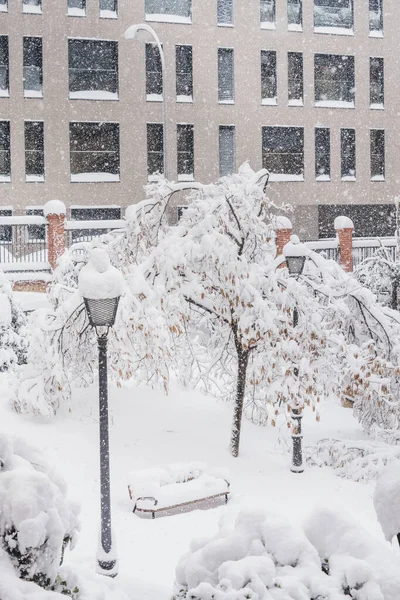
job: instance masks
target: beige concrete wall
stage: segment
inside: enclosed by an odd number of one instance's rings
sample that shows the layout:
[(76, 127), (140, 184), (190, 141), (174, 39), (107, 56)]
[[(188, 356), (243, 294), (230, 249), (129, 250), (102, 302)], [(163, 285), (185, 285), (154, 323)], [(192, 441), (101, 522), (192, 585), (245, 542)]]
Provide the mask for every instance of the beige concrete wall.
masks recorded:
[[(164, 45), (168, 78), (167, 86), (169, 171), (171, 178), (176, 178), (176, 123), (193, 123), (195, 128), (195, 178), (201, 181), (212, 181), (218, 178), (218, 127), (223, 124), (236, 125), (237, 166), (247, 159), (255, 169), (261, 168), (261, 128), (266, 125), (301, 126), (305, 127), (305, 182), (270, 184), (270, 197), (277, 202), (289, 202), (295, 204), (294, 222), (309, 238), (317, 235), (317, 204), (382, 203), (390, 202), (397, 193), (400, 176), (399, 130), (398, 117), (399, 103), (397, 90), (399, 69), (397, 42), (399, 19), (398, 0), (385, 0), (385, 34), (383, 39), (369, 37), (367, 0), (355, 0), (355, 36), (314, 34), (313, 28), (312, 1), (303, 0), (303, 32), (287, 32), (286, 0), (277, 0), (277, 26), (275, 31), (260, 29), (259, 0), (235, 0), (234, 27), (218, 27), (216, 23), (216, 0), (193, 0), (193, 24), (151, 23)], [(161, 122), (161, 104), (145, 102), (144, 45), (122, 39), (127, 26), (144, 20), (144, 0), (119, 0), (119, 19), (99, 19), (98, 0), (87, 0), (87, 17), (67, 17), (66, 0), (43, 0), (43, 15), (22, 14), (22, 0), (9, 0), (9, 13), (0, 13), (0, 34), (8, 34), (10, 47), (10, 98), (0, 98), (0, 119), (11, 119), (12, 182), (0, 184), (0, 206), (11, 205), (20, 212), (28, 205), (41, 205), (52, 198), (59, 198), (68, 205), (127, 205), (142, 199), (147, 176), (146, 122)], [(119, 101), (68, 100), (67, 37), (92, 37), (119, 41)], [(120, 123), (121, 179), (119, 183), (70, 183), (69, 162), (69, 121), (116, 121)], [(314, 78), (313, 57), (316, 52), (356, 55), (356, 109), (314, 108)], [(22, 39), (24, 35), (44, 36), (44, 99), (24, 99), (22, 77)], [(25, 183), (23, 119), (44, 119), (46, 183)], [(194, 104), (178, 104), (175, 95), (175, 44), (193, 45)], [(235, 105), (218, 105), (217, 47), (232, 47), (235, 51)], [(261, 106), (260, 54), (262, 50), (277, 50), (278, 78), (278, 106)], [(304, 52), (304, 107), (287, 106), (287, 51)], [(317, 125), (331, 128), (331, 182), (316, 182), (314, 175), (314, 129)], [(357, 138), (357, 182), (340, 181), (340, 127), (355, 127)], [(386, 182), (370, 182), (369, 133), (370, 128), (384, 128), (386, 132)], [(385, 111), (369, 109), (369, 56), (383, 56), (385, 60)]]

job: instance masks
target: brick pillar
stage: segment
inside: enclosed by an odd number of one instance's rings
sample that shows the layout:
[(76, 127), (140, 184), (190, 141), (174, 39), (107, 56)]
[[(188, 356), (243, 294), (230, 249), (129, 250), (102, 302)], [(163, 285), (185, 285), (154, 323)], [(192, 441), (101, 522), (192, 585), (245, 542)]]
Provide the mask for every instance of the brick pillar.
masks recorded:
[[(283, 216), (279, 216), (276, 218), (275, 233), (276, 257), (282, 255), (284, 246), (289, 242), (292, 234), (292, 223), (287, 217)], [(278, 268), (282, 268), (285, 267), (286, 262), (282, 262)]]
[(352, 243), (354, 227), (352, 220), (347, 217), (340, 216), (335, 219), (334, 226), (339, 240), (340, 260), (340, 264), (345, 271), (349, 272), (353, 272), (353, 247)]
[(65, 218), (66, 210), (65, 205), (60, 201), (54, 200), (46, 203), (44, 207), (44, 215), (48, 222), (48, 261), (50, 264), (53, 271), (56, 268), (58, 259), (62, 256), (65, 250)]

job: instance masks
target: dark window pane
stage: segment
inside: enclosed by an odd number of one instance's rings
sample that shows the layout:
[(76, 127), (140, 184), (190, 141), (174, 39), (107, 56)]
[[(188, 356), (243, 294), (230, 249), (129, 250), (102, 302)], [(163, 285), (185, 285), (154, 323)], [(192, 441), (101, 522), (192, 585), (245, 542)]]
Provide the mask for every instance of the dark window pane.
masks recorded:
[(44, 180), (44, 124), (40, 121), (25, 121), (25, 168), (26, 180), (31, 181)]
[(371, 106), (373, 105), (384, 106), (384, 59), (382, 58), (370, 57), (370, 102)]
[(69, 90), (72, 96), (80, 92), (100, 92), (112, 94), (114, 95), (118, 93), (118, 43), (113, 41), (91, 40), (74, 39), (68, 41), (69, 55)]
[(344, 216), (348, 217), (353, 221), (355, 228), (353, 233), (354, 237), (385, 237), (394, 235), (396, 227), (396, 221), (395, 208), (393, 204), (377, 205), (350, 204), (346, 205), (323, 205), (318, 205), (319, 225), (319, 238), (335, 237), (336, 233), (334, 229), (334, 221), (337, 216)]
[(320, 27), (352, 29), (354, 24), (354, 13), (353, 0), (314, 0), (314, 27)]
[[(71, 208), (71, 219), (77, 221), (81, 220), (85, 221), (102, 220), (117, 220), (121, 218), (121, 209), (118, 207), (93, 207), (91, 208)], [(72, 232), (72, 240), (76, 242), (83, 239), (85, 240), (104, 234), (106, 230), (102, 229), (74, 229)]]
[(296, 52), (288, 52), (288, 97), (289, 103), (296, 101), (301, 101), (298, 103), (301, 103), (303, 99), (303, 54)]
[(182, 17), (187, 19), (191, 19), (191, 14), (192, 0), (145, 0), (145, 10), (146, 14), (168, 15)]
[(218, 51), (218, 98), (220, 102), (230, 102), (234, 100), (234, 53), (233, 49), (219, 48)]
[[(12, 227), (8, 225), (0, 225), (0, 241), (3, 242), (12, 242)], [(12, 210), (4, 209), (0, 209), (0, 216), (3, 217), (12, 216)]]
[(176, 46), (176, 92), (177, 96), (192, 97), (193, 93), (192, 57), (192, 46)]
[(369, 0), (369, 28), (371, 32), (383, 32), (383, 0)]
[(385, 177), (385, 130), (371, 130), (370, 134), (371, 154), (371, 178), (377, 180), (383, 180)]
[(260, 0), (260, 17), (261, 23), (275, 23), (275, 13), (276, 11), (275, 0)]
[(315, 102), (334, 102), (340, 105), (340, 103), (353, 104), (355, 96), (355, 76), (354, 57), (345, 55), (334, 55), (316, 54), (314, 61), (315, 91)]
[(11, 164), (10, 141), (10, 121), (0, 121), (0, 181), (9, 180), (11, 173)]
[(271, 174), (303, 176), (304, 171), (304, 132), (303, 128), (295, 127), (263, 127), (262, 134), (263, 167), (268, 169)]
[(261, 50), (261, 84), (262, 100), (276, 99), (277, 95), (277, 86), (276, 63), (276, 51), (267, 51)]
[(341, 175), (342, 179), (355, 179), (356, 175), (356, 133), (354, 129), (341, 129)]
[(163, 174), (164, 169), (163, 160), (163, 124), (147, 124), (147, 144), (148, 166), (148, 175)]
[(160, 53), (157, 45), (149, 42), (146, 46), (146, 95), (156, 95), (161, 96), (163, 93), (162, 68)]
[(217, 0), (217, 16), (218, 24), (233, 24), (233, 0)]
[(33, 93), (33, 95), (41, 95), (43, 90), (43, 61), (42, 38), (38, 37), (23, 37), (23, 55), (24, 87), (24, 91)]
[(299, 29), (302, 25), (302, 0), (287, 0), (287, 16), (289, 28), (291, 26), (298, 26)]
[(178, 163), (177, 167), (178, 177), (183, 178), (186, 176), (193, 178), (194, 172), (194, 129), (193, 125), (181, 125), (177, 124), (177, 155)]
[[(95, 180), (95, 174), (100, 175), (99, 180), (104, 181), (108, 180), (104, 175), (110, 175), (109, 181), (117, 181), (119, 178), (119, 124), (115, 123), (88, 123), (70, 123), (70, 149), (71, 171), (71, 176), (82, 174), (94, 174), (92, 178), (88, 177), (88, 180)], [(79, 180), (76, 176), (74, 180)]]
[(86, 0), (68, 0), (68, 9), (79, 9), (79, 10), (84, 12), (86, 9)]
[(9, 85), (9, 53), (8, 36), (0, 36), (0, 92), (6, 92), (8, 95)]
[[(44, 225), (31, 225), (27, 227), (28, 233), (28, 239), (31, 241), (38, 240), (39, 241), (45, 240), (46, 236), (46, 231)], [(25, 213), (29, 216), (44, 216), (43, 209), (27, 209)]]
[(220, 177), (229, 175), (235, 172), (235, 126), (219, 126), (219, 165)]
[(330, 128), (315, 128), (315, 175), (317, 180), (330, 180)]
[(117, 0), (100, 0), (100, 10), (103, 11), (117, 12)]

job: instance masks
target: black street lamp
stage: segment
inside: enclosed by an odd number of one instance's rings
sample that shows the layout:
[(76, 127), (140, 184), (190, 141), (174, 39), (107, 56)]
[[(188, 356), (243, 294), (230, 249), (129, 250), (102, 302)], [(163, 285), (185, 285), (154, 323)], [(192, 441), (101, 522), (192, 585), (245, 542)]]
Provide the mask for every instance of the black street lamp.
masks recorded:
[[(283, 252), (290, 276), (298, 278), (302, 274), (304, 267), (306, 258), (310, 251), (304, 244), (300, 243), (298, 236), (292, 235), (289, 242), (283, 247)], [(294, 473), (300, 473), (304, 472), (302, 451), (302, 409), (296, 408), (292, 408), (292, 419), (298, 424), (293, 428), (292, 439), (293, 446), (291, 471)], [(296, 327), (298, 323), (298, 310), (296, 305), (293, 310), (293, 327)], [(298, 377), (299, 373), (298, 368), (294, 368), (294, 376)]]
[(121, 293), (124, 285), (122, 276), (115, 268), (110, 266), (108, 254), (102, 249), (94, 249), (88, 264), (82, 268), (79, 278), (79, 288), (82, 295), (90, 324), (96, 332), (98, 345), (99, 367), (99, 423), (100, 445), (100, 496), (101, 518), (100, 543), (97, 554), (97, 572), (114, 578), (118, 573), (117, 555), (113, 547), (111, 517), (110, 478), (108, 392), (107, 361), (107, 346), (109, 329), (114, 325)]

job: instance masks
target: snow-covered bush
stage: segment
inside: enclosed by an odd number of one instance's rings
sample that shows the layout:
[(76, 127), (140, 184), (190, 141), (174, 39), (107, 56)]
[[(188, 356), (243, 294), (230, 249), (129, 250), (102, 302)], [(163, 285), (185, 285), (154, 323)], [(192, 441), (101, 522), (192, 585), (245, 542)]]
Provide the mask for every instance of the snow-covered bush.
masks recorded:
[(1, 271), (0, 273), (0, 372), (9, 370), (14, 365), (24, 364), (27, 359), (27, 355), (28, 341), (27, 337), (28, 333), (26, 326), (26, 319), (22, 310), (16, 300), (10, 284)]
[(219, 532), (211, 538), (192, 541), (189, 553), (183, 556), (177, 567), (174, 594), (174, 599), (187, 600), (256, 600), (262, 598), (273, 600), (343, 600), (350, 597), (359, 600), (396, 600), (400, 593), (399, 561), (394, 553), (346, 518), (327, 511), (317, 511), (307, 523), (304, 531), (289, 524), (287, 520), (265, 512), (245, 510), (240, 513), (233, 524), (222, 523)]
[(400, 459), (392, 462), (383, 469), (377, 481), (374, 496), (374, 505), (376, 513), (386, 539), (390, 542), (396, 534), (400, 544)]
[(66, 498), (66, 484), (47, 464), (39, 452), (20, 439), (13, 440), (2, 434), (0, 441), (0, 548), (7, 553), (19, 578), (37, 583), (39, 586), (47, 588), (54, 583), (63, 557), (65, 547), (70, 543), (73, 548), (78, 527), (77, 508), (69, 503)]

